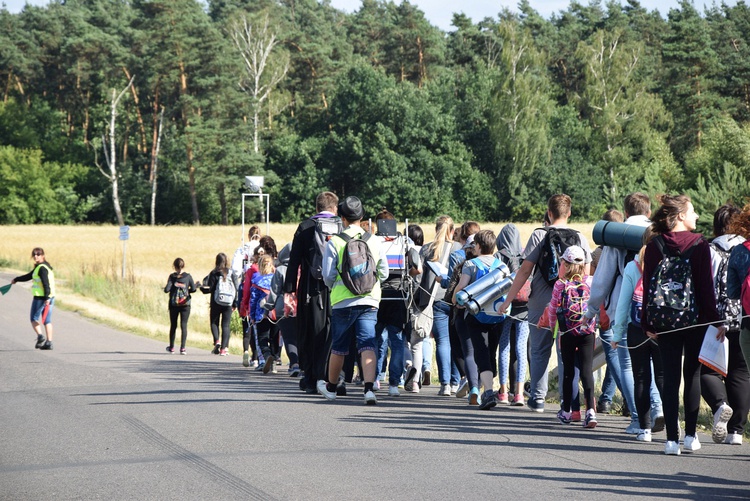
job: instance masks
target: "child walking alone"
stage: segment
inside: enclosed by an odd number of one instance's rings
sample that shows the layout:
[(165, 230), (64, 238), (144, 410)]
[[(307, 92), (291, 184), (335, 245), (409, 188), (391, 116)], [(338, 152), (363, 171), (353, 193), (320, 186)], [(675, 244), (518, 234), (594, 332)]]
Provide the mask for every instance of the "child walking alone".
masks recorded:
[(558, 279), (553, 288), (552, 296), (548, 313), (550, 325), (558, 324), (558, 338), (564, 371), (562, 388), (563, 404), (556, 417), (562, 424), (570, 424), (572, 415), (571, 411), (576, 357), (577, 352), (580, 365), (580, 378), (583, 384), (585, 401), (587, 409), (583, 424), (583, 428), (595, 428), (597, 424), (595, 409), (594, 385), (592, 368), (595, 340), (593, 319), (588, 319), (584, 316), (590, 293), (590, 277), (584, 274), (585, 254), (581, 247), (574, 245), (567, 248), (563, 254), (559, 266)]

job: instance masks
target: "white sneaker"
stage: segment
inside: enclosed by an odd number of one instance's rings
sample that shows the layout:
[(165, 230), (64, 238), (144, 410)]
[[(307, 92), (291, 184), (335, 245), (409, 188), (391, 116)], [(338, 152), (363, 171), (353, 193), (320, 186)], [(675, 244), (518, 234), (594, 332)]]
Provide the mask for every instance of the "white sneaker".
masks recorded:
[(628, 426), (625, 431), (626, 434), (637, 435), (641, 430), (638, 421), (631, 421), (631, 422)]
[(712, 435), (712, 440), (716, 443), (723, 443), (727, 436), (727, 424), (729, 420), (733, 415), (733, 411), (731, 407), (725, 403), (723, 403), (714, 414), (714, 419)]
[(388, 396), (395, 397), (400, 396), (400, 394), (398, 386), (389, 386)]
[(742, 445), (743, 438), (741, 433), (729, 433), (724, 441), (725, 444), (736, 445)]
[(449, 384), (441, 384), (441, 388), (438, 392), (438, 396), (451, 396), (451, 388)]
[(679, 455), (681, 454), (679, 442), (673, 441), (666, 441), (665, 446), (665, 454), (668, 455)]
[(463, 398), (468, 394), (469, 390), (468, 381), (466, 378), (462, 378), (459, 385), (457, 389), (454, 393), (457, 398)]
[(332, 401), (336, 399), (336, 391), (332, 392), (327, 389), (325, 380), (318, 380), (316, 385), (318, 393), (324, 396), (327, 400)]
[(373, 384), (373, 391), (379, 391), (380, 389), (380, 382), (376, 379)]
[(364, 403), (367, 405), (376, 405), (377, 403), (377, 399), (373, 391), (367, 391), (364, 395)]
[(686, 435), (684, 441), (684, 448), (685, 452), (692, 452), (697, 451), (701, 449), (701, 445), (699, 441), (697, 436)]
[(651, 442), (652, 440), (651, 430), (649, 429), (641, 429), (636, 437), (637, 440), (643, 442)]

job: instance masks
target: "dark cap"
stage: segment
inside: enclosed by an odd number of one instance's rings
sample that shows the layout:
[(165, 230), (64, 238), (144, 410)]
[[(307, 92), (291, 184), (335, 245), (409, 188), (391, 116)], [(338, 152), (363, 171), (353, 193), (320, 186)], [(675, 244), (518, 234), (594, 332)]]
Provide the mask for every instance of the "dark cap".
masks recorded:
[(350, 196), (338, 204), (338, 214), (350, 221), (354, 221), (361, 220), (364, 215), (362, 204), (358, 197)]

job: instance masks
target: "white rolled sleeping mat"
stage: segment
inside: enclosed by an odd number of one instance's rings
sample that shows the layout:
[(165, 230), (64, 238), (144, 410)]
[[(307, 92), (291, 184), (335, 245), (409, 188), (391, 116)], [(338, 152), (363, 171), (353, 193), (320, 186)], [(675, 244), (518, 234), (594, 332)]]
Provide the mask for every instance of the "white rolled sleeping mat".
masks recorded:
[(494, 284), (473, 297), (466, 306), (470, 313), (477, 316), (481, 310), (486, 314), (492, 316), (502, 316), (497, 313), (497, 308), (501, 299), (506, 295), (510, 288), (514, 278), (514, 274), (503, 279), (499, 282)]
[(477, 313), (486, 305), (494, 301), (508, 291), (513, 280), (514, 276), (505, 264), (501, 263), (499, 267), (491, 271), (476, 281), (470, 284), (456, 294), (456, 300), (459, 305), (464, 306), (473, 314)]

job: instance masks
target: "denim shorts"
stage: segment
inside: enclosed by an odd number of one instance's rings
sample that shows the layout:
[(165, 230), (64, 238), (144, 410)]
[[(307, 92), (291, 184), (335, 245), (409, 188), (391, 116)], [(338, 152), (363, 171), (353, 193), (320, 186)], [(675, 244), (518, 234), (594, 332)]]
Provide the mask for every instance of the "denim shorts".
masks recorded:
[[(37, 322), (42, 323), (42, 317), (46, 303), (45, 305), (46, 300), (42, 298), (35, 297), (32, 301), (30, 313), (30, 318), (31, 322)], [(48, 311), (45, 319), (43, 323), (46, 325), (52, 323), (52, 314), (54, 302), (54, 297), (49, 299), (50, 302)]]
[(375, 330), (378, 308), (372, 306), (362, 305), (336, 309), (332, 309), (331, 324), (331, 336), (332, 342), (331, 353), (338, 355), (348, 355), (352, 337), (355, 334), (359, 353), (369, 350), (375, 351), (377, 346)]

